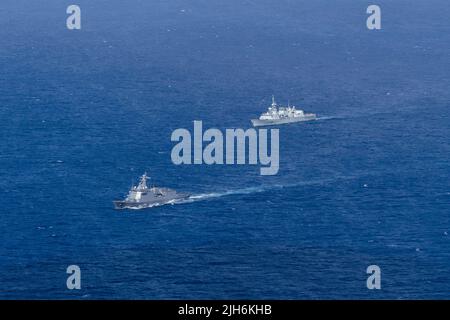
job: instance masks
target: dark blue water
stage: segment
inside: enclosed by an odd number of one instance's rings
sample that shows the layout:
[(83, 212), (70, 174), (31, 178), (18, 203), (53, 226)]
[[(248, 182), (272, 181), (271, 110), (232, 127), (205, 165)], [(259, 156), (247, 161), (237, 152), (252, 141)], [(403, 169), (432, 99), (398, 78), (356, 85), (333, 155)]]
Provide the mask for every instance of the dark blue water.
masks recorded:
[[(0, 10), (0, 298), (128, 298), (162, 299), (171, 298), (282, 298), (293, 299), (326, 298), (448, 298), (450, 285), (450, 117), (450, 7), (447, 1), (377, 1), (382, 10), (382, 31), (366, 30), (367, 1), (256, 1), (155, 1), (76, 1), (82, 10), (82, 31), (68, 31), (65, 26), (67, 4), (63, 1), (2, 0)], [(265, 109), (274, 93), (280, 102), (290, 101), (325, 118), (315, 122), (280, 127), (280, 170), (277, 176), (259, 176), (259, 166), (174, 166), (170, 160), (172, 130), (192, 127), (192, 120), (202, 120), (206, 128), (250, 127), (249, 120)], [(111, 200), (123, 197), (132, 181), (146, 170), (159, 184), (201, 195), (196, 202), (135, 211), (114, 211)], [(382, 268), (382, 290), (366, 289), (366, 268), (373, 263)], [(82, 290), (66, 289), (66, 267), (72, 264), (81, 266)]]

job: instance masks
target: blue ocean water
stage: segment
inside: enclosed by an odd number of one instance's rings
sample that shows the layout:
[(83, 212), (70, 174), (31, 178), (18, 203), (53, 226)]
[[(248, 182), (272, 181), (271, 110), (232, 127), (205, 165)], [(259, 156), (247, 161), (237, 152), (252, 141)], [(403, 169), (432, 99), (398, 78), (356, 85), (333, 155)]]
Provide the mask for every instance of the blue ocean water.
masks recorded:
[[(61, 299), (206, 299), (247, 298), (296, 299), (449, 298), (450, 278), (450, 147), (448, 141), (450, 133), (450, 7), (447, 1), (376, 1), (382, 10), (382, 30), (369, 31), (366, 27), (368, 1), (221, 0), (76, 1), (82, 11), (82, 30), (68, 31), (65, 25), (67, 2), (59, 1), (2, 0), (0, 12), (0, 298)], [(202, 120), (205, 128), (250, 128), (250, 119), (260, 114), (268, 105), (273, 93), (281, 103), (289, 101), (324, 118), (315, 122), (280, 127), (280, 172), (274, 176), (260, 176), (258, 166), (175, 166), (171, 161), (171, 132), (177, 128), (192, 129), (192, 120)], [(197, 201), (142, 210), (114, 211), (111, 200), (123, 197), (133, 180), (147, 170), (157, 184), (195, 193)], [(74, 264), (82, 269), (82, 290), (66, 289), (66, 266)], [(382, 269), (382, 290), (368, 290), (366, 268), (374, 263)]]

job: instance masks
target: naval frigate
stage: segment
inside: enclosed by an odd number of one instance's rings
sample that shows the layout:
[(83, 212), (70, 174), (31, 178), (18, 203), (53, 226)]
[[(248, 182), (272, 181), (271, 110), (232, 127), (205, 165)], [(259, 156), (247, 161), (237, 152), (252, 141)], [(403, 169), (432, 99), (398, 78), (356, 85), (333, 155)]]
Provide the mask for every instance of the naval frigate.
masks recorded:
[(167, 204), (172, 204), (177, 201), (189, 198), (190, 194), (186, 193), (181, 193), (169, 188), (151, 187), (149, 188), (147, 185), (147, 181), (149, 178), (145, 172), (141, 177), (138, 186), (132, 186), (128, 193), (127, 197), (123, 200), (113, 201), (115, 209), (138, 209), (145, 208)]
[(269, 106), (267, 111), (261, 115), (258, 119), (252, 119), (251, 121), (254, 127), (261, 126), (277, 125), (282, 124), (297, 122), (316, 120), (317, 119), (316, 114), (312, 113), (306, 113), (302, 110), (298, 110), (295, 106), (286, 106), (288, 107), (279, 106), (276, 104), (274, 96), (272, 96), (272, 102), (271, 106)]

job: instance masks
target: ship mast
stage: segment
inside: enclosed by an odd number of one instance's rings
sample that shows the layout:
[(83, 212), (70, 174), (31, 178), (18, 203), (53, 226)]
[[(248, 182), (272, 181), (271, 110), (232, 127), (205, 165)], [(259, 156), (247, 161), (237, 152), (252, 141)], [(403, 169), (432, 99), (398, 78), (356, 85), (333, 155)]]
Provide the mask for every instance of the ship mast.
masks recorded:
[(137, 189), (142, 190), (147, 189), (147, 185), (146, 182), (148, 177), (147, 176), (146, 172), (145, 171), (144, 175), (141, 176), (141, 179), (139, 184), (137, 188)]
[(272, 95), (272, 102), (271, 109), (276, 112), (277, 110), (277, 105), (275, 101), (274, 95)]

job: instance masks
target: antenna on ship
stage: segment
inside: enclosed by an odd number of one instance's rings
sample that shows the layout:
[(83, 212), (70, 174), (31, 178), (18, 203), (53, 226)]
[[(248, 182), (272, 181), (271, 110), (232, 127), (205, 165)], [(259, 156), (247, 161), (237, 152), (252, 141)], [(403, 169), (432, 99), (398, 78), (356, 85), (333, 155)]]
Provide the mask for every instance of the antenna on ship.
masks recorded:
[(276, 112), (277, 112), (277, 106), (275, 100), (274, 95), (272, 95), (272, 100), (271, 111)]
[(137, 189), (141, 190), (143, 189), (147, 189), (146, 181), (147, 179), (147, 174), (145, 171), (144, 175), (141, 176), (141, 179), (137, 188)]

